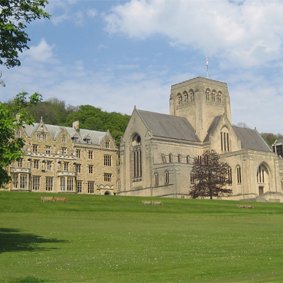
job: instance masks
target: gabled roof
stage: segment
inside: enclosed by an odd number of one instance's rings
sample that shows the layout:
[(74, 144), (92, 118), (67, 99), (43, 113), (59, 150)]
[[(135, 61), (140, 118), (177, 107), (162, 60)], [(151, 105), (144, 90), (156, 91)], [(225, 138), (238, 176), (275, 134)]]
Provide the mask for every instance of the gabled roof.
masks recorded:
[(193, 142), (199, 142), (199, 139), (195, 133), (195, 130), (186, 118), (180, 117), (164, 114), (159, 113), (140, 110), (136, 109), (137, 112), (145, 124), (147, 128), (151, 131), (152, 135), (156, 137), (161, 137), (171, 139), (181, 140)]
[(204, 142), (208, 142), (209, 140), (209, 138), (213, 133), (217, 127), (217, 126), (220, 121), (222, 116), (220, 115), (218, 116), (216, 116), (213, 120), (208, 130), (207, 135), (204, 141)]
[[(44, 124), (45, 127), (48, 131), (52, 138), (52, 139), (56, 140), (59, 134), (62, 130), (66, 130), (70, 138), (77, 137), (75, 141), (75, 143), (87, 144), (88, 143), (99, 145), (101, 143), (102, 139), (108, 135), (108, 132), (103, 132), (91, 130), (83, 129), (81, 129), (78, 131), (71, 127), (67, 127), (54, 125)], [(26, 133), (29, 137), (35, 132), (38, 130), (39, 123), (35, 123), (32, 125), (26, 125), (25, 124), (24, 129)], [(90, 140), (88, 141), (84, 140), (86, 136)]]
[(235, 126), (233, 126), (233, 128), (238, 138), (240, 139), (242, 148), (247, 149), (249, 149), (259, 151), (270, 152), (271, 150), (269, 147), (257, 131), (249, 128), (243, 128)]

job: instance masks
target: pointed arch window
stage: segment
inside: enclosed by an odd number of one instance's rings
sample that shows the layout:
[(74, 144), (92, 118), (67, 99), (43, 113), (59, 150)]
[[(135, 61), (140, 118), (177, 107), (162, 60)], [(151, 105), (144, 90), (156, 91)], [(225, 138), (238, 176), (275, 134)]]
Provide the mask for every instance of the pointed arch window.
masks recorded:
[(225, 126), (221, 131), (220, 136), (221, 148), (221, 152), (229, 152), (230, 150), (230, 139), (228, 130)]
[(236, 167), (237, 184), (241, 184), (242, 183), (242, 179), (241, 168), (238, 164)]
[(182, 103), (182, 97), (181, 93), (178, 93), (177, 98), (178, 105), (181, 105)]
[(173, 156), (171, 152), (169, 155), (169, 163), (172, 163), (173, 161)]
[(141, 141), (141, 137), (137, 134), (135, 134), (132, 140), (132, 171), (133, 181), (141, 181), (142, 177), (142, 160)]
[(159, 186), (159, 175), (156, 171), (154, 174), (154, 185), (155, 187)]

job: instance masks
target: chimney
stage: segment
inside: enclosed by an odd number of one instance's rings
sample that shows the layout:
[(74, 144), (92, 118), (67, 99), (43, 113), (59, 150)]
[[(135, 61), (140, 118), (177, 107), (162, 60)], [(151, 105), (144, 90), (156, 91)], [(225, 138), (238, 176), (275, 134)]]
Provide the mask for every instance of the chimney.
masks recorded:
[(78, 133), (80, 129), (79, 122), (79, 121), (74, 121), (76, 122), (73, 122), (72, 126)]

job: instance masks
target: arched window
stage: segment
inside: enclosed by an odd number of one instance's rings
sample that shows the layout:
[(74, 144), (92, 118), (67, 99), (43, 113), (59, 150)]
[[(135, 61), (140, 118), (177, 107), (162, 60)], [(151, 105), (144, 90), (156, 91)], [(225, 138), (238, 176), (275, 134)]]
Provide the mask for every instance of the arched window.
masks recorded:
[(241, 184), (242, 180), (241, 168), (238, 164), (236, 167), (237, 184)]
[(190, 162), (190, 156), (188, 154), (186, 157), (186, 163), (189, 164)]
[(265, 179), (266, 177), (267, 171), (264, 165), (260, 165), (257, 172), (257, 182), (260, 183), (265, 183)]
[(220, 135), (221, 149), (222, 152), (229, 152), (230, 150), (230, 139), (228, 130), (225, 126), (221, 131)]
[(217, 95), (217, 102), (220, 103), (221, 103), (222, 99), (222, 93), (220, 90)]
[(206, 101), (210, 101), (210, 90), (211, 89), (207, 88), (205, 94), (206, 92)]
[(181, 163), (181, 154), (178, 154), (178, 163)]
[(133, 137), (132, 142), (132, 171), (133, 181), (140, 181), (142, 178), (142, 161), (141, 142), (141, 137), (137, 134), (136, 133)]
[(165, 172), (165, 185), (168, 185), (170, 182), (170, 177), (169, 172), (167, 169)]
[(213, 89), (211, 97), (213, 102), (215, 102), (216, 98), (216, 91), (214, 90)]
[(183, 94), (183, 101), (184, 103), (188, 103), (188, 95), (187, 91), (184, 91)]
[(169, 163), (172, 163), (173, 161), (173, 156), (171, 152), (169, 155)]
[(195, 99), (194, 95), (194, 91), (191, 89), (189, 90), (190, 96), (190, 100), (192, 103)]
[(181, 105), (182, 103), (182, 96), (179, 92), (177, 96), (178, 105)]
[(156, 171), (154, 174), (154, 185), (156, 188), (159, 184), (159, 175)]

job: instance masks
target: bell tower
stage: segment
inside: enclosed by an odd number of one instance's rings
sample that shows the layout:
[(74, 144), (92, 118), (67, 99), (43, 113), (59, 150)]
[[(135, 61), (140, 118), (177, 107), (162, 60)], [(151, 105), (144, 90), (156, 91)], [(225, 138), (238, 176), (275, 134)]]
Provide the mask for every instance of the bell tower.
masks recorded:
[(211, 124), (215, 117), (225, 115), (231, 124), (231, 118), (230, 99), (227, 84), (223, 82), (213, 80), (201, 77), (197, 77), (171, 86), (170, 105), (170, 115), (185, 117), (191, 124), (195, 130), (200, 140), (203, 141)]

